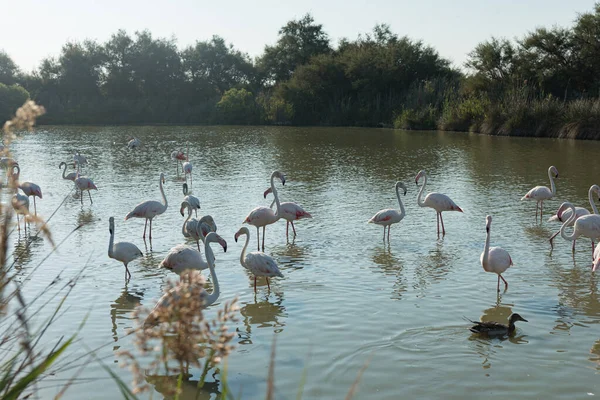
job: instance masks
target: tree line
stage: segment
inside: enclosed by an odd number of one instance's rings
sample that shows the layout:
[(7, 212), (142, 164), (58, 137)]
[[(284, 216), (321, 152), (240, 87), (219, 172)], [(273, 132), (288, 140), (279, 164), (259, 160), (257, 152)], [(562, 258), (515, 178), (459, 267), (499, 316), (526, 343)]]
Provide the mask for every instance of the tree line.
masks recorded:
[(489, 133), (561, 136), (594, 135), (596, 122), (600, 122), (600, 62), (600, 3), (592, 11), (577, 16), (571, 27), (537, 28), (518, 39), (491, 38), (477, 45), (469, 54), (463, 70), (456, 68), (433, 48), (420, 41), (393, 33), (388, 25), (376, 25), (373, 30), (354, 39), (342, 39), (334, 46), (329, 36), (310, 14), (288, 22), (279, 30), (277, 41), (254, 60), (217, 35), (179, 50), (175, 39), (156, 38), (147, 30), (131, 35), (121, 29), (104, 43), (91, 40), (67, 42), (57, 57), (46, 58), (31, 74), (21, 71), (6, 53), (0, 51), (0, 117), (5, 118), (23, 98), (31, 97), (47, 108), (47, 113), (40, 122), (50, 124), (132, 124), (151, 123), (336, 125), (353, 126), (394, 126), (407, 129), (471, 130)]

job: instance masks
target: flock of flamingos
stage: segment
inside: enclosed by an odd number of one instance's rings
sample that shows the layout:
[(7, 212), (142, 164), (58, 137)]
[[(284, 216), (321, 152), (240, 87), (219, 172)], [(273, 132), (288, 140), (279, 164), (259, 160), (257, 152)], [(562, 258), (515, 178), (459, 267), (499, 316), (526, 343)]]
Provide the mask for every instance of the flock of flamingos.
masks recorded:
[[(226, 252), (227, 242), (216, 233), (217, 226), (212, 216), (207, 215), (197, 219), (200, 202), (198, 198), (188, 193), (188, 174), (192, 185), (192, 164), (189, 160), (189, 154), (178, 151), (172, 152), (171, 157), (176, 163), (178, 177), (180, 163), (184, 176), (183, 193), (184, 197), (179, 210), (182, 216), (187, 216), (181, 228), (182, 236), (195, 240), (196, 248), (181, 243), (170, 250), (160, 265), (179, 274), (186, 270), (200, 270), (209, 269), (213, 285), (212, 293), (203, 292), (203, 299), (206, 307), (214, 303), (219, 297), (219, 284), (214, 267), (215, 257), (209, 243), (217, 242)], [(275, 181), (279, 180), (285, 186), (286, 178), (282, 172), (274, 171), (270, 177), (270, 187), (264, 191), (264, 198), (272, 194), (274, 199), (270, 207), (261, 206), (251, 210), (243, 222), (256, 227), (257, 251), (247, 252), (251, 234), (247, 227), (241, 227), (234, 236), (236, 243), (240, 236), (245, 235), (245, 243), (240, 256), (240, 264), (254, 276), (254, 291), (256, 291), (256, 277), (265, 277), (270, 291), (269, 278), (283, 276), (274, 259), (263, 252), (266, 226), (274, 223), (282, 218), (286, 220), (286, 237), (289, 233), (290, 224), (296, 237), (295, 221), (312, 216), (300, 206), (292, 202), (280, 202)], [(580, 235), (592, 240), (592, 272), (600, 266), (600, 243), (594, 248), (594, 240), (600, 241), (600, 216), (594, 202), (594, 194), (600, 198), (600, 186), (594, 185), (589, 188), (589, 200), (593, 213), (582, 207), (574, 207), (570, 202), (564, 202), (549, 220), (562, 222), (561, 228), (550, 239), (551, 247), (557, 234), (574, 243), (571, 251), (575, 252), (575, 242)], [(486, 218), (486, 241), (480, 260), (484, 271), (497, 274), (497, 291), (500, 292), (500, 279), (508, 290), (508, 284), (502, 275), (513, 263), (509, 253), (503, 248), (490, 246), (490, 234), (492, 218), (489, 214)], [(446, 211), (463, 211), (449, 196), (432, 191), (422, 199), (427, 181), (427, 174), (422, 169), (415, 177), (416, 185), (422, 179), (423, 183), (418, 194), (417, 202), (420, 207), (428, 207), (436, 210), (437, 222), (437, 234), (446, 234), (442, 213)], [(159, 182), (162, 201), (149, 200), (141, 202), (125, 216), (125, 220), (132, 218), (145, 218), (144, 232), (142, 236), (145, 240), (149, 222), (149, 239), (152, 239), (152, 219), (166, 212), (168, 204), (163, 188), (165, 177), (161, 172)], [(109, 217), (109, 238), (108, 256), (123, 263), (125, 267), (125, 280), (131, 279), (128, 264), (144, 254), (135, 244), (128, 242), (114, 242), (115, 234), (114, 217)], [(406, 196), (407, 188), (403, 182), (396, 182), (395, 189), (400, 209), (384, 209), (375, 214), (368, 222), (383, 226), (383, 240), (389, 240), (391, 226), (402, 221), (406, 214), (400, 195), (400, 188)], [(91, 205), (93, 202), (90, 191), (98, 189), (92, 180), (81, 175), (82, 169), (87, 163), (86, 157), (78, 153), (73, 156), (73, 165), (77, 172), (67, 173), (67, 163), (60, 164), (63, 179), (73, 181), (83, 203), (83, 192), (87, 190)], [(39, 185), (29, 182), (17, 183), (23, 194), (16, 192), (11, 202), (17, 216), (17, 223), (20, 229), (19, 215), (29, 215), (29, 197), (33, 196), (34, 211), (37, 215), (35, 197), (43, 198)], [(541, 221), (543, 214), (543, 202), (556, 196), (556, 188), (554, 179), (558, 177), (558, 170), (553, 165), (547, 170), (551, 188), (536, 185), (521, 200), (536, 200), (536, 222), (539, 212)], [(477, 322), (470, 328), (473, 332), (493, 335), (511, 334), (515, 329), (514, 322), (524, 320), (519, 314), (512, 314), (508, 326), (493, 322)], [(14, 182), (18, 182), (20, 168), (16, 161), (4, 158), (0, 161), (8, 170), (9, 178)], [(174, 294), (170, 292), (163, 295), (154, 308), (166, 307)], [(131, 150), (140, 147), (140, 141), (133, 137), (127, 144)], [(204, 244), (205, 261), (201, 253), (200, 241)], [(573, 232), (569, 235), (564, 231), (568, 227), (573, 227)], [(262, 252), (260, 237), (260, 227), (262, 227)]]

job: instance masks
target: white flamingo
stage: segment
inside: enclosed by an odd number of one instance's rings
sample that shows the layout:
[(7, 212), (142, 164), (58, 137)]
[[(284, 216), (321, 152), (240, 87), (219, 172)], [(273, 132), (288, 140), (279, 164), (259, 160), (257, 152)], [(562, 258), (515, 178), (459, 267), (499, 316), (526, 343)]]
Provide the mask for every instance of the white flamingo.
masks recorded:
[[(213, 292), (209, 293), (204, 290), (202, 291), (201, 296), (204, 306), (207, 307), (213, 304), (218, 298), (220, 294), (220, 288), (214, 266), (214, 253), (210, 247), (210, 243), (217, 242), (222, 246), (226, 253), (227, 247), (227, 242), (214, 232), (212, 232), (206, 237), (205, 246), (205, 252), (208, 262), (208, 266), (210, 273), (213, 286)], [(173, 288), (166, 293), (160, 298), (152, 311), (146, 319), (144, 326), (146, 327), (154, 325), (157, 323), (157, 311), (168, 307), (173, 298), (175, 300), (186, 293), (179, 293), (178, 288)]]
[(26, 229), (26, 216), (29, 215), (29, 200), (27, 196), (19, 194), (17, 189), (17, 192), (13, 196), (11, 200), (11, 204), (17, 215), (17, 219), (18, 231), (20, 231), (20, 226), (19, 215), (24, 215), (24, 229)]
[[(548, 221), (556, 221), (565, 222), (570, 218), (572, 211), (568, 208), (564, 204), (558, 209), (556, 214), (551, 217)], [(596, 193), (597, 196), (600, 196), (600, 187), (595, 184), (590, 187), (588, 194), (588, 198), (592, 209), (594, 214), (598, 214), (598, 210), (595, 204), (593, 197), (593, 193)], [(576, 220), (582, 216), (590, 214), (590, 212), (586, 208), (580, 207), (575, 207), (576, 216), (575, 219)], [(553, 249), (553, 239), (560, 233), (560, 229), (555, 233), (550, 238), (551, 249)], [(572, 247), (572, 252), (575, 253), (575, 247), (576, 241), (574, 239)], [(572, 224), (567, 226), (572, 226)]]
[(149, 239), (152, 240), (152, 222), (153, 218), (165, 212), (167, 208), (168, 204), (163, 187), (163, 183), (165, 182), (164, 173), (160, 173), (159, 184), (160, 190), (164, 204), (158, 201), (151, 200), (145, 201), (137, 205), (131, 212), (126, 215), (125, 220), (127, 220), (133, 217), (138, 218), (145, 218), (145, 225), (143, 237), (145, 239), (148, 222), (150, 220), (150, 226)]
[[(288, 236), (289, 228), (290, 223), (293, 229), (294, 237), (296, 234), (295, 227), (293, 221), (308, 218), (312, 218), (312, 215), (306, 211), (299, 205), (293, 202), (281, 202), (280, 205), (281, 218), (286, 219), (286, 237)], [(266, 198), (268, 194), (273, 192), (269, 187), (264, 193), (264, 198)], [(270, 206), (271, 210), (275, 204), (275, 200), (274, 199)]]
[(82, 177), (79, 176), (79, 172), (78, 170), (76, 178), (74, 182), (76, 187), (80, 192), (80, 196), (81, 204), (83, 204), (83, 191), (87, 191), (90, 199), (91, 204), (93, 204), (90, 191), (93, 190), (98, 190), (96, 186), (92, 180), (88, 178)]
[(139, 257), (143, 256), (143, 254), (137, 246), (129, 242), (120, 242), (114, 243), (115, 230), (114, 225), (114, 217), (109, 217), (109, 228), (110, 236), (108, 252), (108, 256), (123, 263), (125, 267), (125, 278), (126, 280), (131, 277), (130, 271), (128, 269), (128, 264)]
[(551, 186), (551, 189), (545, 186), (537, 186), (531, 189), (526, 195), (521, 198), (521, 200), (527, 200), (531, 199), (536, 201), (536, 222), (537, 220), (538, 206), (540, 209), (540, 222), (543, 215), (543, 201), (553, 198), (556, 193), (556, 189), (554, 181), (555, 178), (558, 178), (558, 171), (555, 166), (550, 166), (548, 170), (548, 174)]
[(187, 176), (189, 173), (190, 179), (190, 183), (191, 187), (193, 185), (192, 170), (192, 164), (189, 160), (189, 145), (187, 148), (186, 162), (183, 163), (182, 168), (186, 182), (187, 182)]
[(266, 225), (272, 224), (279, 220), (281, 216), (280, 203), (276, 189), (274, 184), (274, 180), (277, 176), (285, 186), (285, 175), (279, 171), (275, 171), (270, 175), (271, 190), (275, 198), (276, 206), (276, 210), (275, 212), (270, 208), (262, 206), (261, 207), (257, 207), (250, 212), (245, 219), (244, 222), (254, 226), (257, 228), (257, 247), (260, 252), (260, 247), (259, 228), (262, 226), (263, 230), (262, 247), (264, 251), (264, 241)]
[(241, 227), (235, 235), (235, 241), (238, 241), (239, 236), (246, 234), (246, 240), (240, 256), (240, 264), (254, 275), (254, 290), (256, 293), (256, 282), (258, 276), (265, 276), (269, 290), (270, 290), (269, 277), (283, 277), (283, 274), (282, 274), (273, 258), (262, 252), (255, 252), (245, 253), (249, 243), (249, 231), (247, 227)]
[(435, 192), (430, 192), (422, 202), (421, 199), (427, 183), (427, 176), (424, 170), (420, 170), (415, 179), (415, 183), (418, 185), (419, 178), (423, 177), (424, 181), (417, 198), (417, 202), (420, 207), (429, 207), (435, 210), (437, 214), (437, 233), (439, 237), (440, 220), (441, 222), (442, 230), (442, 234), (445, 235), (445, 229), (442, 214), (443, 211), (454, 211), (463, 212), (463, 210), (452, 200), (446, 195)]
[[(62, 178), (66, 180), (75, 181), (76, 177), (77, 179), (77, 174), (76, 172), (72, 172), (68, 174), (66, 174), (67, 165), (64, 161), (60, 163), (59, 168), (59, 169), (63, 169)], [(63, 167), (64, 165), (64, 169)]]
[(190, 206), (195, 212), (196, 216), (196, 218), (198, 217), (197, 210), (200, 209), (200, 201), (197, 197), (190, 194), (188, 194), (188, 187), (187, 183), (184, 183), (183, 186), (184, 202), (187, 202)]
[(200, 251), (186, 245), (180, 244), (172, 248), (171, 248), (164, 259), (160, 264), (161, 267), (168, 269), (180, 275), (185, 270), (189, 269), (198, 270), (203, 270), (208, 268), (208, 263), (204, 260)]
[(400, 195), (399, 189), (402, 188), (403, 190), (403, 195), (406, 195), (407, 189), (403, 182), (398, 181), (395, 185), (395, 190), (397, 197), (399, 203), (400, 211), (393, 209), (385, 209), (378, 212), (367, 222), (372, 223), (383, 226), (383, 240), (385, 240), (386, 225), (388, 228), (388, 242), (390, 238), (390, 233), (391, 225), (400, 222), (404, 218), (406, 214), (404, 206), (401, 200)]
[[(572, 213), (569, 219), (563, 223), (560, 229), (561, 236), (566, 240), (574, 241), (580, 236), (589, 237), (592, 241), (592, 258), (595, 249), (594, 242), (596, 239), (600, 239), (600, 215), (596, 214), (592, 214), (584, 215), (576, 219), (576, 212), (575, 208), (571, 203), (565, 202), (561, 206), (569, 207)], [(565, 233), (565, 228), (573, 224), (573, 232), (570, 236)]]
[(76, 152), (73, 156), (73, 163), (79, 172), (80, 171), (82, 167), (88, 164), (87, 158), (79, 153), (80, 152)]
[(496, 273), (498, 276), (497, 291), (500, 292), (500, 278), (504, 282), (506, 291), (508, 287), (508, 282), (500, 275), (505, 272), (509, 267), (513, 265), (512, 259), (507, 251), (499, 247), (490, 247), (490, 234), (492, 218), (489, 214), (486, 218), (486, 238), (484, 250), (480, 257), (481, 264), (485, 272)]
[(138, 148), (141, 144), (141, 141), (138, 139), (134, 137), (133, 138), (129, 140), (127, 145), (129, 149), (134, 149)]

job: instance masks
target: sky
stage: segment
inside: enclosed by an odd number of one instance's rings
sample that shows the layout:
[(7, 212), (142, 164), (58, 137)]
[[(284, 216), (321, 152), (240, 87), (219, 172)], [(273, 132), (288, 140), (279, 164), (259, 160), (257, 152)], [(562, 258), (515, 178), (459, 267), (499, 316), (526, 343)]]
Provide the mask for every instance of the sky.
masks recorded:
[(0, 27), (0, 50), (6, 51), (23, 71), (30, 71), (38, 67), (43, 58), (58, 56), (65, 42), (95, 39), (102, 43), (120, 28), (133, 35), (135, 31), (147, 29), (156, 37), (175, 37), (180, 48), (208, 39), (217, 34), (253, 58), (262, 54), (265, 45), (276, 43), (278, 30), (289, 21), (310, 13), (329, 35), (334, 45), (342, 38), (355, 39), (359, 34), (370, 32), (377, 23), (389, 24), (394, 33), (423, 41), (459, 67), (463, 65), (468, 53), (479, 43), (492, 37), (519, 38), (537, 27), (571, 26), (578, 13), (592, 11), (594, 0), (453, 0), (304, 0), (300, 1), (270, 0), (81, 0), (0, 0), (0, 8), (4, 17)]

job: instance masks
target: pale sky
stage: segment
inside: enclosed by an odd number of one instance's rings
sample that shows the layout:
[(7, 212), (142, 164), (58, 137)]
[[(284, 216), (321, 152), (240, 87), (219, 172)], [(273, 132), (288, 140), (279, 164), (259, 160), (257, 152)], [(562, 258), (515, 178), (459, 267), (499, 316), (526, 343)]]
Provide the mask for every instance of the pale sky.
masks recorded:
[(6, 51), (23, 70), (28, 71), (38, 66), (41, 60), (49, 56), (58, 56), (62, 45), (69, 41), (89, 38), (104, 42), (119, 29), (125, 29), (131, 36), (137, 30), (149, 29), (155, 37), (176, 37), (180, 49), (199, 40), (207, 40), (214, 34), (220, 35), (237, 48), (253, 57), (260, 55), (266, 44), (275, 44), (280, 27), (290, 20), (299, 18), (310, 11), (316, 22), (322, 24), (335, 45), (340, 38), (355, 39), (359, 33), (370, 32), (376, 23), (388, 23), (394, 33), (422, 40), (459, 66), (465, 61), (467, 53), (479, 43), (493, 36), (511, 38), (520, 37), (536, 27), (570, 26), (579, 13), (592, 11), (594, 0), (506, 0), (502, 1), (480, 0), (298, 0), (223, 0), (219, 1), (185, 0), (0, 0), (0, 7), (3, 17), (0, 27), (0, 48)]

